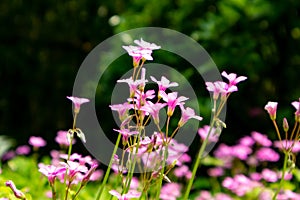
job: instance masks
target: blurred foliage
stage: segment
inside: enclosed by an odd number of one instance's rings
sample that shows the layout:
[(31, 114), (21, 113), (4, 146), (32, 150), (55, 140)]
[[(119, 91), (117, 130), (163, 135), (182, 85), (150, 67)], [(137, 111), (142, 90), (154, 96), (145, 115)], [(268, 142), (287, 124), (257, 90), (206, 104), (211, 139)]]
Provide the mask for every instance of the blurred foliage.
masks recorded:
[[(148, 26), (155, 26), (173, 29), (188, 35), (197, 41), (206, 49), (220, 69), (248, 76), (247, 82), (241, 84), (239, 92), (232, 95), (228, 104), (227, 120), (228, 128), (222, 136), (228, 140), (233, 141), (242, 134), (247, 134), (253, 130), (265, 132), (273, 132), (270, 121), (262, 107), (270, 100), (279, 102), (279, 114), (285, 115), (292, 122), (294, 110), (289, 103), (298, 99), (300, 95), (299, 79), (300, 69), (300, 16), (300, 2), (296, 0), (280, 0), (276, 1), (258, 0), (179, 0), (171, 1), (163, 0), (97, 1), (69, 0), (58, 2), (47, 0), (43, 1), (3, 0), (0, 3), (0, 20), (2, 27), (0, 34), (0, 82), (0, 134), (15, 136), (19, 143), (25, 143), (30, 135), (41, 135), (48, 139), (55, 137), (56, 131), (60, 129), (68, 129), (72, 122), (71, 103), (64, 97), (72, 94), (72, 89), (78, 68), (84, 59), (92, 49), (102, 41), (116, 33), (133, 28)], [(192, 85), (199, 85), (199, 77), (192, 72), (179, 62), (176, 68), (190, 80)], [(105, 81), (114, 80), (124, 69), (118, 67), (110, 70)], [(113, 84), (109, 82), (104, 87), (112, 87), (103, 94), (110, 96), (108, 91), (112, 91)], [(199, 100), (202, 106), (208, 105), (207, 97)], [(168, 62), (172, 64), (177, 62), (170, 58)], [(99, 99), (100, 104), (108, 101)]]

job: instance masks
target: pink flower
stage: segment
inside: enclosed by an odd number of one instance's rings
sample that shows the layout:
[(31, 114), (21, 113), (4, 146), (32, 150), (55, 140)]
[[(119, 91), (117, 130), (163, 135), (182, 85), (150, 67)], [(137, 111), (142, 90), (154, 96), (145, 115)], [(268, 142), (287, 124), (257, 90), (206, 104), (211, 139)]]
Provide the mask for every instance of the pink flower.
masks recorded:
[(26, 145), (21, 145), (23, 146), (19, 146), (16, 150), (16, 154), (21, 155), (28, 155), (30, 152), (30, 147)]
[(252, 137), (256, 142), (257, 143), (261, 145), (266, 147), (270, 147), (272, 145), (272, 141), (268, 139), (269, 138), (265, 135), (255, 131), (254, 130), (251, 134)]
[(159, 88), (159, 96), (161, 92), (166, 92), (164, 91), (170, 87), (174, 87), (178, 86), (178, 83), (174, 82), (170, 82), (167, 78), (163, 76), (161, 77), (161, 81), (156, 80), (156, 78), (152, 76), (150, 76), (151, 80), (157, 83)]
[(160, 46), (155, 45), (157, 44), (151, 43), (145, 42), (145, 41), (141, 39), (140, 41), (138, 40), (133, 41), (140, 46), (131, 46), (133, 45), (127, 46), (122, 46), (133, 59), (133, 66), (136, 67), (138, 66), (141, 59), (149, 60), (153, 60), (152, 55), (151, 57), (152, 51), (153, 50), (160, 49)]
[(74, 110), (75, 113), (78, 113), (80, 109), (81, 104), (89, 102), (91, 100), (84, 98), (80, 98), (71, 96), (67, 96), (67, 98), (71, 100), (73, 103), (75, 107)]
[(90, 179), (92, 175), (95, 171), (98, 166), (98, 163), (97, 162), (93, 162), (90, 168), (85, 174), (82, 179), (82, 185), (85, 185)]
[(175, 176), (178, 177), (186, 177), (188, 179), (190, 178), (192, 174), (188, 167), (189, 166), (183, 165), (177, 168), (175, 168), (174, 173)]
[(267, 147), (263, 147), (258, 150), (257, 150), (256, 154), (256, 158), (260, 161), (265, 162), (263, 161), (276, 162), (278, 161), (280, 157), (279, 154), (272, 149)]
[(233, 73), (227, 74), (224, 70), (222, 73), (222, 76), (228, 79), (229, 81), (229, 85), (236, 85), (238, 83), (247, 79), (247, 77), (243, 76), (241, 76), (237, 77), (237, 74)]
[(128, 114), (128, 111), (133, 108), (133, 105), (128, 103), (129, 102), (124, 102), (126, 103), (120, 104), (110, 105), (111, 110), (117, 111), (119, 116), (119, 118), (122, 122), (123, 121), (127, 118)]
[(110, 190), (109, 193), (114, 196), (118, 198), (118, 200), (130, 200), (132, 198), (139, 198), (141, 194), (141, 193), (134, 190), (131, 190), (127, 193), (122, 195), (118, 192), (115, 190)]
[(181, 185), (180, 185), (177, 183), (168, 183), (164, 185), (161, 190), (160, 197), (161, 200), (176, 200), (179, 196), (180, 198), (181, 192), (180, 194), (181, 189)]
[(245, 136), (243, 137), (239, 140), (239, 142), (240, 144), (245, 146), (249, 146), (249, 147), (253, 145), (255, 142), (253, 138), (249, 136)]
[(291, 152), (296, 153), (300, 152), (300, 143), (297, 139), (297, 141), (281, 140), (283, 141), (275, 141), (274, 143), (274, 147), (278, 148), (282, 150), (287, 150), (291, 148)]
[(216, 99), (220, 96), (219, 95), (220, 93), (223, 97), (233, 92), (238, 91), (238, 88), (234, 85), (229, 85), (226, 83), (221, 81), (217, 81), (213, 83), (211, 82), (207, 82), (205, 83), (208, 91), (213, 92), (213, 98)]
[(276, 119), (276, 115), (277, 107), (278, 103), (276, 102), (271, 102), (269, 101), (264, 108), (266, 108), (264, 109), (268, 111), (266, 112), (268, 112), (271, 119), (271, 120), (275, 120)]
[(178, 123), (178, 126), (181, 127), (190, 119), (193, 118), (200, 121), (204, 118), (201, 117), (196, 115), (194, 110), (193, 109), (188, 107), (184, 108), (184, 106), (182, 105), (180, 105), (181, 111), (181, 117)]
[(166, 103), (157, 103), (153, 104), (151, 101), (147, 101), (145, 105), (141, 107), (142, 108), (140, 110), (144, 111), (150, 114), (153, 118), (155, 123), (158, 124), (159, 124), (159, 112), (162, 108), (166, 106)]
[(235, 145), (237, 146), (233, 146), (232, 149), (232, 155), (240, 159), (241, 160), (246, 160), (248, 158), (249, 154), (253, 153), (252, 152), (252, 149), (250, 147), (241, 145)]
[(52, 187), (54, 184), (55, 178), (58, 176), (63, 174), (64, 172), (65, 174), (66, 167), (59, 167), (52, 165), (45, 165), (41, 163), (37, 166), (39, 167), (39, 172), (40, 172), (47, 177), (50, 184)]
[[(68, 131), (58, 131), (57, 133), (57, 137), (56, 135), (55, 140), (59, 145), (64, 146), (69, 146), (70, 144), (70, 143), (67, 137)], [(73, 145), (75, 143), (75, 139), (73, 139), (72, 142)]]
[(269, 182), (276, 182), (278, 179), (277, 173), (269, 169), (266, 168), (262, 170), (261, 174), (263, 179)]
[(134, 40), (134, 44), (135, 43), (143, 49), (150, 50), (156, 50), (161, 48), (161, 47), (153, 43), (150, 43), (145, 41), (141, 38), (140, 40)]
[(224, 175), (224, 169), (220, 167), (216, 167), (208, 169), (208, 171), (207, 171), (209, 176), (214, 177), (219, 177), (223, 175)]
[[(203, 128), (198, 129), (198, 133), (202, 140), (205, 140), (207, 137), (208, 133), (210, 129), (210, 126), (206, 125), (202, 127)], [(217, 142), (219, 137), (219, 134), (217, 133), (215, 128), (213, 127), (210, 133), (208, 140), (210, 142)]]
[(136, 135), (140, 132), (136, 131), (131, 131), (128, 129), (120, 129), (122, 130), (112, 129), (115, 131), (119, 132), (122, 136), (123, 144), (126, 144), (128, 142), (128, 138), (133, 135)]
[(10, 188), (13, 192), (16, 198), (20, 199), (24, 199), (25, 200), (26, 198), (25, 194), (16, 188), (15, 183), (14, 185), (13, 181), (9, 180), (10, 181), (6, 181), (6, 186), (9, 187), (10, 187)]
[(182, 101), (185, 101), (189, 98), (182, 96), (181, 96), (177, 98), (178, 93), (176, 92), (168, 93), (167, 95), (164, 91), (161, 95), (164, 101), (167, 102), (168, 108), (167, 114), (168, 116), (172, 116), (174, 112), (176, 106), (178, 105), (182, 105), (185, 103)]
[(29, 140), (29, 144), (36, 148), (42, 147), (46, 146), (46, 142), (43, 138), (39, 137), (31, 136)]

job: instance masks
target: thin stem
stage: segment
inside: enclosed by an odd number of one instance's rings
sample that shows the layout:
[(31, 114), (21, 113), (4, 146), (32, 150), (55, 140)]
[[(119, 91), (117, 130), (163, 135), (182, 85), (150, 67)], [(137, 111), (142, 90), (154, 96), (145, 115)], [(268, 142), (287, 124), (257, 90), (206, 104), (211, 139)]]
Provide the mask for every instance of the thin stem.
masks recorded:
[(107, 182), (110, 172), (114, 156), (115, 155), (119, 145), (121, 138), (121, 134), (119, 133), (114, 149), (110, 160), (108, 168), (105, 174), (104, 178), (100, 187), (99, 188), (96, 198), (96, 200), (99, 200), (100, 199), (104, 189), (104, 187)]
[(279, 186), (272, 199), (272, 200), (276, 200), (276, 198), (282, 187), (284, 180), (284, 178), (287, 166), (288, 155), (289, 154), (285, 152), (284, 154), (285, 154), (283, 167), (282, 176), (280, 181)]
[(154, 199), (159, 199), (161, 189), (164, 175), (164, 170), (166, 162), (168, 155), (168, 145), (166, 144), (165, 146), (164, 157), (161, 168), (160, 175), (160, 180), (159, 180), (157, 189), (156, 194), (156, 198)]
[(85, 186), (83, 185), (82, 184), (72, 199), (73, 200), (75, 200), (78, 195), (83, 187)]
[(208, 140), (212, 131), (214, 123), (215, 123), (215, 118), (214, 118), (210, 126), (209, 132), (208, 133), (205, 139), (202, 144), (198, 154), (192, 171), (192, 175), (189, 181), (184, 195), (183, 200), (187, 200), (189, 196), (190, 191), (195, 177), (196, 175), (197, 170), (200, 165), (200, 161), (205, 149), (208, 142)]

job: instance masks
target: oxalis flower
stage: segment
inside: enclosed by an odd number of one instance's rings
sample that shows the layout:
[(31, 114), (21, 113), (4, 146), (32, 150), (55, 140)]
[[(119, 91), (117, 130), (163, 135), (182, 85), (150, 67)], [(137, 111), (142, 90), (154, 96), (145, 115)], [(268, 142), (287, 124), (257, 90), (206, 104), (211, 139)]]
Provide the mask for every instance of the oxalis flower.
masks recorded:
[(136, 67), (138, 66), (141, 59), (148, 60), (153, 60), (152, 55), (151, 57), (152, 51), (153, 50), (161, 49), (159, 48), (161, 47), (153, 43), (148, 43), (142, 39), (140, 40), (134, 40), (134, 44), (135, 43), (139, 46), (131, 46), (133, 45), (127, 46), (122, 46), (128, 53), (132, 58), (133, 56), (133, 66)]
[(204, 118), (201, 117), (196, 115), (194, 110), (193, 109), (188, 107), (184, 108), (184, 106), (182, 105), (180, 105), (181, 111), (181, 117), (178, 123), (178, 126), (181, 127), (190, 119), (192, 118), (196, 119), (200, 121)]
[(292, 105), (296, 108), (295, 117), (296, 121), (299, 122), (300, 122), (300, 97), (298, 102), (296, 101), (292, 102)]
[(273, 120), (276, 120), (276, 116), (277, 108), (278, 103), (276, 102), (270, 102), (270, 100), (264, 108), (268, 111), (266, 112), (268, 112), (271, 119), (271, 120), (275, 121)]
[(224, 70), (222, 73), (222, 76), (228, 79), (230, 87), (232, 85), (236, 85), (238, 83), (247, 79), (247, 77), (243, 76), (241, 76), (237, 77), (237, 74), (233, 73), (227, 74)]
[(176, 106), (179, 105), (183, 105), (184, 103), (184, 101), (188, 100), (188, 98), (183, 96), (177, 97), (178, 93), (176, 92), (169, 93), (167, 94), (164, 92), (162, 92), (161, 95), (164, 101), (167, 102), (168, 108), (167, 114), (168, 116), (172, 116), (174, 112)]
[(118, 200), (129, 200), (133, 198), (139, 198), (141, 194), (142, 193), (132, 190), (127, 193), (122, 195), (118, 192), (115, 190), (110, 190), (109, 193), (114, 196), (118, 198)]
[(74, 113), (79, 113), (81, 104), (86, 103), (90, 101), (89, 99), (76, 97), (71, 96), (67, 96), (67, 98), (71, 100), (73, 102), (74, 106)]

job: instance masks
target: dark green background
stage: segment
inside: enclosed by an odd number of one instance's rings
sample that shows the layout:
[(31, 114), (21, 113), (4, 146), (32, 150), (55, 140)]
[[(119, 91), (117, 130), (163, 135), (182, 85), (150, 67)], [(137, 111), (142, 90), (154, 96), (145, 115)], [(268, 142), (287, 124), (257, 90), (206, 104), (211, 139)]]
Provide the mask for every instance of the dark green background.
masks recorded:
[[(0, 41), (0, 134), (12, 136), (20, 144), (26, 143), (30, 135), (41, 135), (50, 142), (55, 137), (57, 130), (70, 128), (72, 123), (71, 103), (65, 97), (72, 94), (73, 83), (81, 63), (91, 50), (102, 41), (116, 33), (133, 28), (148, 26), (153, 26), (173, 29), (188, 35), (198, 41), (209, 53), (221, 71), (225, 70), (247, 76), (248, 80), (240, 85), (240, 91), (232, 95), (229, 102), (226, 122), (228, 127), (224, 132), (221, 139), (229, 143), (233, 143), (240, 137), (254, 130), (269, 134), (271, 138), (276, 138), (269, 117), (263, 109), (268, 100), (279, 102), (279, 124), (285, 115), (292, 125), (294, 109), (290, 103), (300, 97), (299, 79), (300, 73), (300, 0), (279, 0), (275, 1), (261, 0), (218, 0), (214, 1), (194, 0), (177, 0), (173, 1), (161, 0), (143, 0), (89, 1), (83, 0), (75, 1), (1, 0), (0, 5), (0, 20), (1, 24)], [(193, 77), (186, 66), (181, 66), (180, 71), (194, 84), (200, 83), (197, 77)], [(109, 23), (113, 16), (118, 16), (121, 22), (116, 25)], [(106, 106), (105, 101), (99, 98), (97, 108), (101, 113), (101, 107)], [(206, 96), (198, 100), (204, 107), (208, 100)], [(109, 75), (120, 72), (119, 68), (115, 68)], [(200, 115), (208, 115), (207, 109), (201, 108), (205, 111)], [(207, 119), (202, 124), (208, 123)], [(123, 58), (130, 62), (129, 58)]]

